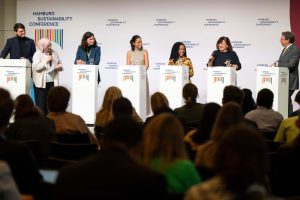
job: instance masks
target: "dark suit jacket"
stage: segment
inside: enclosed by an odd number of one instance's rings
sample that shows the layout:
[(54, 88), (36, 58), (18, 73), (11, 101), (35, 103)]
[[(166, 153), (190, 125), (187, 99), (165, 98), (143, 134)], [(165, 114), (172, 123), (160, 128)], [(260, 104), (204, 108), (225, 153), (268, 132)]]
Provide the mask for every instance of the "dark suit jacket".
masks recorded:
[[(94, 65), (99, 65), (100, 61), (101, 54), (101, 50), (99, 46), (96, 46), (91, 48), (90, 58), (94, 58)], [(90, 60), (87, 57), (86, 51), (85, 51), (79, 46), (77, 50), (76, 57), (74, 63), (75, 65), (77, 60), (81, 60), (86, 62), (86, 64), (90, 64)]]
[(76, 200), (83, 199), (81, 200), (115, 199), (113, 200), (122, 199), (164, 199), (166, 194), (166, 184), (163, 176), (150, 171), (132, 159), (124, 148), (113, 146), (102, 149), (101, 152), (77, 164), (62, 169), (59, 174), (57, 181), (55, 194), (56, 200), (60, 200), (71, 199)]
[[(10, 55), (10, 59), (20, 59), (21, 57), (19, 47), (19, 43), (17, 37), (15, 37), (7, 39), (7, 41), (5, 46), (1, 53), (0, 57), (2, 58), (6, 58), (9, 53)], [(25, 42), (24, 57), (28, 59), (32, 64), (32, 58), (36, 50), (35, 45), (33, 40), (27, 37), (25, 37)]]
[(285, 51), (285, 52), (281, 54), (279, 58), (278, 65), (280, 67), (285, 67), (289, 68), (289, 89), (291, 90), (295, 90), (299, 88), (298, 66), (299, 65), (300, 53), (297, 47), (293, 44)]
[(185, 105), (181, 107), (175, 109), (174, 111), (179, 119), (183, 122), (184, 126), (191, 127), (199, 127), (204, 105), (199, 103), (194, 103), (193, 105), (189, 106)]
[(31, 194), (37, 196), (40, 189), (40, 184), (42, 180), (42, 176), (40, 175), (36, 161), (33, 156), (29, 149), (26, 145), (3, 139), (0, 135), (0, 160), (3, 160), (7, 162), (10, 168), (15, 181), (21, 193), (26, 194)]

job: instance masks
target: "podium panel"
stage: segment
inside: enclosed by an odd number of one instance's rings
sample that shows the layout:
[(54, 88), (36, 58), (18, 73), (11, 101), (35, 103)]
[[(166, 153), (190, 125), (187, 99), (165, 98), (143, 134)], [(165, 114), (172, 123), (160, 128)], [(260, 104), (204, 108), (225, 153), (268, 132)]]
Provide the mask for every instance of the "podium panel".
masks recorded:
[(212, 102), (219, 103), (217, 104), (222, 105), (223, 91), (226, 86), (231, 85), (236, 86), (236, 68), (234, 67), (227, 67), (221, 66), (223, 67), (208, 67), (207, 70), (207, 103)]
[(136, 111), (140, 116), (143, 120), (146, 116), (146, 71), (145, 66), (135, 65), (124, 65), (122, 66), (118, 66), (118, 86), (121, 90), (124, 97), (128, 98), (131, 102)]
[(257, 79), (256, 91), (256, 95), (261, 89), (265, 88), (269, 89), (274, 93), (273, 109), (279, 112), (283, 115), (284, 119), (288, 117), (288, 104), (289, 82), (289, 73), (288, 68), (282, 67), (257, 67), (257, 74), (256, 81)]
[(0, 59), (0, 87), (7, 89), (10, 93), (13, 99), (14, 99), (21, 94), (29, 94), (30, 87), (31, 67), (31, 63), (26, 59)]
[(182, 96), (182, 90), (185, 84), (187, 84), (189, 81), (188, 67), (186, 66), (185, 66), (163, 65), (165, 66), (160, 66), (160, 92), (162, 92), (167, 98), (168, 99), (170, 108), (174, 109), (178, 107), (180, 107), (184, 104), (184, 100)]
[(73, 70), (72, 77), (73, 81), (72, 88), (72, 112), (81, 116), (85, 120), (86, 124), (94, 124), (95, 120), (95, 116), (97, 111), (97, 97), (98, 99), (97, 90), (97, 86), (98, 88), (97, 81), (98, 69), (98, 65), (73, 65)]

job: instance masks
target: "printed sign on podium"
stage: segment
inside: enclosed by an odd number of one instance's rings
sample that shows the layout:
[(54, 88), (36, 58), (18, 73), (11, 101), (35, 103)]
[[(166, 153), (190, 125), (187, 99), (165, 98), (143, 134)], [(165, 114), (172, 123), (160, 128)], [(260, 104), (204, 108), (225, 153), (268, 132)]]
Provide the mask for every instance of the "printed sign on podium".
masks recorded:
[(207, 72), (207, 102), (214, 102), (220, 104), (218, 105), (222, 105), (223, 91), (226, 86), (231, 85), (236, 86), (236, 68), (234, 67), (227, 67), (221, 66), (219, 67), (208, 67)]
[(279, 112), (283, 115), (284, 119), (288, 117), (288, 104), (289, 82), (289, 73), (288, 68), (282, 67), (257, 67), (257, 78), (256, 95), (261, 89), (266, 88), (270, 89), (273, 92), (274, 96), (273, 105), (273, 109)]
[(98, 86), (97, 82), (98, 70), (98, 65), (73, 65), (73, 75), (72, 98), (72, 113), (80, 115), (84, 119), (86, 124), (94, 124), (95, 120), (95, 116), (97, 111), (97, 94)]
[(189, 71), (188, 73), (189, 68), (186, 66), (162, 65), (164, 66), (160, 66), (160, 92), (162, 92), (167, 98), (168, 99), (170, 108), (174, 109), (178, 107), (180, 107), (184, 104), (184, 100), (182, 96), (182, 90), (185, 84), (189, 83)]
[(0, 59), (0, 87), (7, 89), (10, 93), (13, 99), (15, 99), (18, 95), (23, 94), (29, 94), (30, 87), (31, 67), (31, 63), (26, 59)]
[(145, 66), (139, 65), (124, 65), (122, 66), (118, 66), (118, 86), (121, 90), (124, 97), (128, 98), (131, 102), (136, 111), (140, 116), (141, 118), (145, 118), (146, 116), (146, 71)]

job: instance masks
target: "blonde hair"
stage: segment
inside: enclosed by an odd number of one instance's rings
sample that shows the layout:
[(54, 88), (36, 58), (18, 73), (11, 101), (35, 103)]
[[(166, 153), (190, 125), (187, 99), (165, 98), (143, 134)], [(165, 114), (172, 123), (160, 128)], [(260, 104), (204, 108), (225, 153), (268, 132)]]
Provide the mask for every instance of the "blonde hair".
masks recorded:
[(144, 164), (149, 167), (151, 167), (151, 164), (154, 158), (161, 158), (161, 162), (158, 170), (162, 171), (168, 167), (171, 163), (178, 159), (188, 159), (187, 153), (185, 147), (183, 140), (184, 131), (182, 126), (178, 119), (173, 115), (168, 113), (164, 113), (159, 115), (151, 120), (144, 130), (144, 135), (143, 139), (144, 145)]
[(105, 93), (101, 109), (96, 113), (96, 117), (95, 126), (101, 127), (105, 127), (107, 123), (113, 119), (112, 105), (113, 105), (114, 100), (118, 99), (118, 98), (122, 97), (122, 93), (120, 89), (118, 87), (112, 86), (107, 89)]
[(151, 107), (154, 114), (157, 114), (158, 111), (163, 108), (167, 108), (169, 107), (169, 103), (167, 98), (163, 93), (159, 92), (155, 92), (152, 96), (151, 94)]
[(236, 125), (240, 123), (244, 119), (243, 112), (240, 105), (234, 102), (228, 102), (222, 106), (217, 115), (215, 123), (212, 130), (211, 139), (218, 142), (222, 138), (223, 134), (227, 129), (233, 127), (231, 126)]

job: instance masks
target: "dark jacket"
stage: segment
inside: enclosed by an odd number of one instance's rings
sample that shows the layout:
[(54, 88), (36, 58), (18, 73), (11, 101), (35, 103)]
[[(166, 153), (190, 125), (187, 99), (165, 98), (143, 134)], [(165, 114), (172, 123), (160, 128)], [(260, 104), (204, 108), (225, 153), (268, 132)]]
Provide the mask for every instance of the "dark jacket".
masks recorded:
[(139, 164), (130, 156), (125, 148), (115, 146), (111, 146), (104, 149), (99, 153), (77, 164), (62, 169), (58, 177), (55, 194), (56, 200), (60, 200), (71, 199), (76, 200), (83, 199), (81, 200), (112, 199), (116, 200), (119, 199), (164, 199), (166, 194), (166, 184), (163, 176), (150, 171), (143, 166)]
[[(6, 45), (5, 46), (1, 53), (0, 58), (6, 58), (9, 53), (10, 55), (10, 59), (20, 59), (21, 57), (20, 51), (19, 42), (17, 37), (15, 37), (7, 39)], [(27, 58), (32, 64), (32, 58), (36, 50), (35, 45), (33, 40), (27, 37), (24, 38), (25, 42), (24, 55), (23, 57)]]

